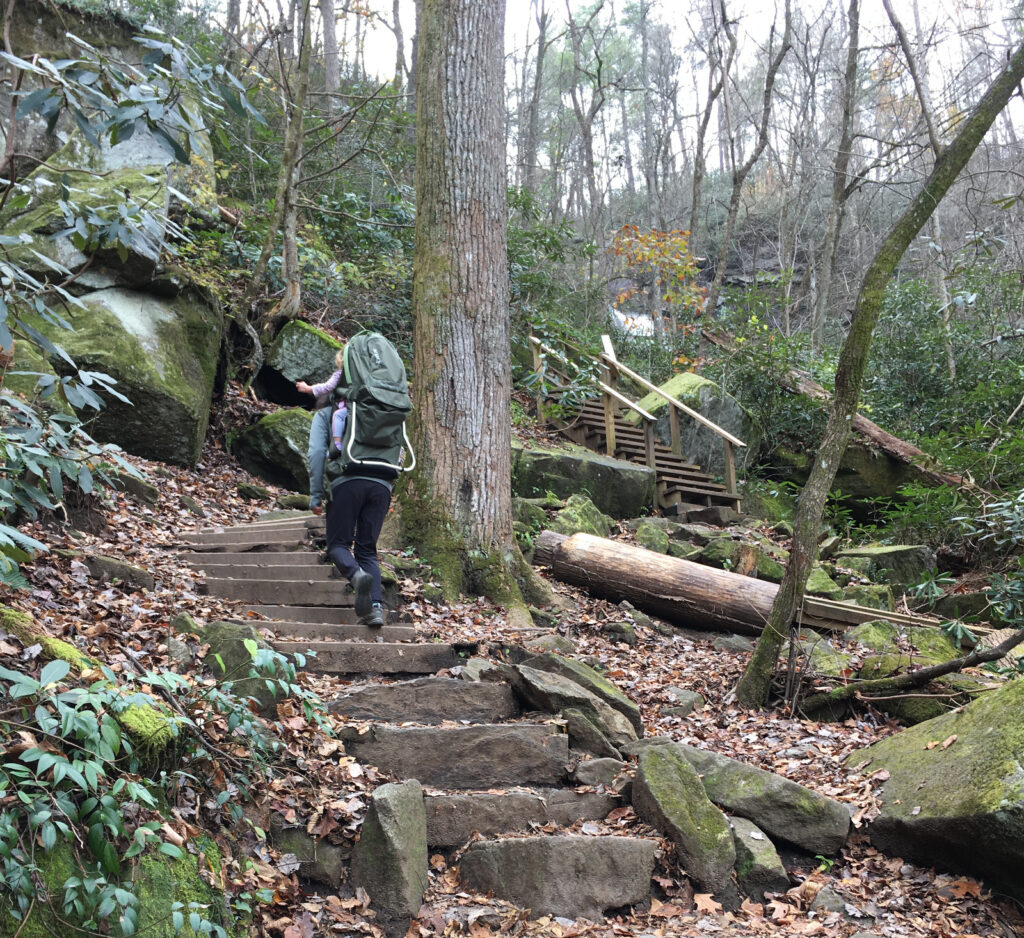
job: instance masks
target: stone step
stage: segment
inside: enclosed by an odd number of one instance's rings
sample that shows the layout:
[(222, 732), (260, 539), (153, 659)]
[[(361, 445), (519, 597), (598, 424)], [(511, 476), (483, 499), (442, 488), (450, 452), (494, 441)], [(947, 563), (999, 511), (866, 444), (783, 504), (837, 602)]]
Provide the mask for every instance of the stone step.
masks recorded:
[(314, 641), (281, 641), (273, 641), (274, 648), (283, 654), (315, 652), (317, 657), (307, 657), (303, 669), (311, 672), (335, 674), (431, 674), (445, 668), (453, 667), (459, 660), (452, 645), (440, 643), (401, 644), (397, 643)]
[(289, 579), (285, 580), (250, 580), (212, 577), (208, 576), (202, 588), (207, 595), (257, 604), (270, 603), (289, 605), (351, 606), (354, 600), (354, 594), (350, 592), (348, 583), (344, 580)]
[(417, 636), (415, 628), (409, 625), (385, 625), (381, 627), (373, 627), (355, 624), (354, 610), (352, 612), (353, 623), (349, 624), (333, 624), (325, 623), (280, 621), (274, 622), (259, 620), (234, 620), (246, 625), (271, 629), (280, 640), (315, 641), (359, 641), (376, 643), (378, 637), (387, 643), (416, 642)]
[(564, 780), (569, 756), (568, 737), (553, 725), (509, 723), (446, 727), (401, 727), (375, 724), (368, 732), (346, 741), (346, 751), (361, 762), (373, 765), (402, 779), (417, 779), (423, 784), (446, 789), (482, 789), (523, 785), (557, 786)]
[(657, 846), (657, 840), (633, 837), (561, 835), (505, 839), (498, 841), (479, 841), (470, 845), (459, 864), (461, 882), (465, 888), (495, 896), (531, 910), (532, 916), (552, 915), (575, 919), (582, 917), (594, 922), (602, 921), (607, 910), (648, 903)]
[(246, 565), (255, 563), (271, 565), (289, 565), (304, 566), (319, 561), (319, 552), (313, 551), (306, 542), (304, 548), (288, 551), (261, 551), (239, 552), (220, 551), (216, 552), (183, 552), (178, 554), (178, 560), (183, 563), (195, 566), (211, 563), (227, 565), (232, 564), (241, 564)]
[(609, 792), (579, 792), (572, 789), (537, 789), (532, 791), (480, 792), (429, 795), (425, 796), (428, 845), (440, 848), (456, 848), (467, 844), (476, 833), (485, 837), (518, 831), (527, 832), (539, 825), (553, 823), (566, 828), (577, 821), (602, 820), (613, 810), (623, 805), (620, 796)]
[(472, 682), (449, 678), (422, 678), (393, 684), (372, 684), (352, 687), (328, 705), (335, 714), (355, 720), (400, 723), (438, 724), (447, 721), (478, 723), (495, 723), (515, 718), (519, 713), (519, 707), (511, 687), (507, 684)]

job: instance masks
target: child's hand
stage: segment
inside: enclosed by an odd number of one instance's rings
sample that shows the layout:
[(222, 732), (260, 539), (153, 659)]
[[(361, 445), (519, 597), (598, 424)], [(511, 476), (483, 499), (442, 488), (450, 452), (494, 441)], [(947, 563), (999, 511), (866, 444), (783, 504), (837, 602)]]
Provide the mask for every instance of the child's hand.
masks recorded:
[(312, 388), (309, 384), (301, 380), (297, 381), (295, 385), (297, 390), (302, 393), (312, 394)]

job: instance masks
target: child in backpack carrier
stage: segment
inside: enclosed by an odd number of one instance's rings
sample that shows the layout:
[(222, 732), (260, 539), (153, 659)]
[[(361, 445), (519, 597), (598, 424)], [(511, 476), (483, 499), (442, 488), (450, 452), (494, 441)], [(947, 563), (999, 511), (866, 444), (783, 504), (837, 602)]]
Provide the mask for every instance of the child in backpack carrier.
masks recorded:
[[(313, 395), (318, 409), (329, 404), (331, 394), (337, 387), (343, 375), (344, 357), (344, 348), (338, 350), (335, 359), (336, 369), (326, 381), (312, 386), (301, 380), (296, 382), (296, 389), (301, 393), (308, 393)], [(334, 447), (340, 450), (347, 417), (347, 410), (346, 403), (343, 398), (332, 415), (331, 430)]]

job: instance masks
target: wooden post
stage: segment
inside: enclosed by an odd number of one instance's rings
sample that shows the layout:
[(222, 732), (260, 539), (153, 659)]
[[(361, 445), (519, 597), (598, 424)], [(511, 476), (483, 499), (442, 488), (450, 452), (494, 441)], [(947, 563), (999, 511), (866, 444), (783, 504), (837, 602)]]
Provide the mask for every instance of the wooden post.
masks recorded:
[(614, 400), (611, 395), (605, 392), (602, 397), (603, 403), (606, 441), (606, 451), (608, 456), (614, 456), (617, 445), (615, 425), (615, 409)]
[[(726, 487), (728, 493), (737, 493), (737, 482), (735, 464), (734, 448), (732, 444), (729, 440), (722, 438), (724, 454), (724, 480)], [(740, 505), (738, 497), (735, 501), (735, 507), (738, 512)]]
[(669, 423), (671, 438), (671, 446), (673, 453), (682, 458), (681, 443), (681, 438), (679, 420), (679, 413), (676, 407), (668, 402)]

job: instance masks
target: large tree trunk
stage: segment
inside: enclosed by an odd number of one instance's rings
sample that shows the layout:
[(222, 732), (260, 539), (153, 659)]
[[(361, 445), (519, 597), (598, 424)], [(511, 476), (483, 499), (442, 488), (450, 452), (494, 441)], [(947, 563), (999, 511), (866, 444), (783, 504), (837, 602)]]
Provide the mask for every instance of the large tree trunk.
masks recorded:
[(743, 706), (760, 707), (766, 703), (778, 653), (802, 598), (815, 555), (818, 533), (826, 499), (848, 439), (856, 410), (872, 337), (887, 286), (906, 249), (931, 216), (1024, 76), (1024, 44), (1020, 45), (973, 111), (961, 124), (955, 140), (937, 157), (932, 173), (882, 243), (864, 276), (837, 368), (833, 401), (826, 427), (809, 479), (798, 501), (790, 559), (766, 627), (736, 688), (737, 698)]
[(513, 552), (510, 468), (510, 324), (506, 249), (505, 142), (503, 133), (503, 2), (476, 3), (471, 0), (423, 0), (417, 47), (417, 116), (416, 211), (413, 287), (415, 365), (416, 449), (420, 463), (409, 492), (414, 511), (404, 513), (410, 534), (435, 563), (449, 592), (462, 586), (493, 594), (512, 581), (507, 575)]

